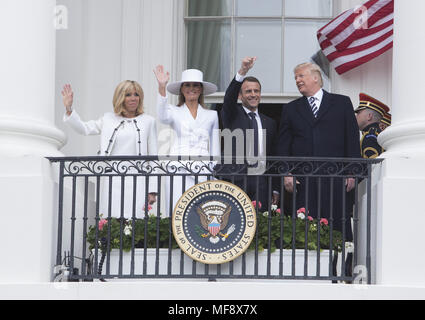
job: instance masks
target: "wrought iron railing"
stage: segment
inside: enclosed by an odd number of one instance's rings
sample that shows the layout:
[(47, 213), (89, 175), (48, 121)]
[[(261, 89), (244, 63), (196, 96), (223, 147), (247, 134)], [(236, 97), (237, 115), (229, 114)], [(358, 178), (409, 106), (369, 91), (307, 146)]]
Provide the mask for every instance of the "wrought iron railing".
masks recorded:
[[(380, 163), (382, 159), (367, 160), (363, 159), (271, 157), (262, 162), (262, 171), (252, 173), (252, 162), (237, 158), (159, 157), (155, 156), (123, 157), (57, 157), (49, 159), (59, 173), (58, 186), (57, 247), (56, 270), (63, 280), (63, 270), (67, 270), (67, 281), (87, 281), (120, 278), (204, 278), (212, 280), (223, 278), (248, 279), (287, 279), (344, 281), (351, 282), (356, 277), (352, 270), (360, 263), (368, 270), (366, 282), (371, 283), (371, 202), (373, 198), (371, 184), (372, 166)], [(244, 190), (253, 184), (256, 195), (250, 199), (256, 202), (257, 231), (248, 251), (233, 261), (217, 265), (204, 264), (191, 259), (177, 246), (173, 236), (171, 216), (177, 195), (191, 186), (205, 180), (215, 181), (225, 180), (238, 185)], [(295, 188), (293, 193), (285, 192), (285, 176), (296, 186), (304, 185), (302, 189)], [(347, 178), (354, 178), (354, 189), (349, 193), (345, 192)], [(260, 209), (259, 197), (262, 190), (267, 199)], [(150, 192), (157, 192), (156, 203), (150, 204)], [(300, 198), (304, 205), (304, 210), (300, 210)], [(274, 198), (278, 205), (268, 200)]]

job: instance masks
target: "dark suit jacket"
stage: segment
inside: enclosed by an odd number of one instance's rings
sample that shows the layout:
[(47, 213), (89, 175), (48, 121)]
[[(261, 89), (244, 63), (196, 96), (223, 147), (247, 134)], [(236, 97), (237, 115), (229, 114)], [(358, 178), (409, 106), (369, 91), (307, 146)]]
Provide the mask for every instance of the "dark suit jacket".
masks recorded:
[[(359, 130), (351, 101), (347, 96), (333, 94), (323, 91), (323, 96), (317, 118), (314, 117), (306, 97), (302, 97), (291, 102), (282, 109), (279, 137), (276, 153), (280, 156), (360, 158)], [(304, 178), (297, 178), (302, 183), (297, 186), (297, 192), (296, 196), (297, 208), (307, 207), (312, 217), (328, 218), (332, 216), (334, 229), (341, 230), (345, 224), (346, 239), (350, 239), (351, 233), (349, 211), (343, 206), (344, 179), (338, 179), (322, 178), (320, 183), (321, 191), (321, 202), (318, 201), (318, 180), (310, 177), (307, 191)], [(330, 190), (333, 190), (333, 204), (330, 203)]]
[(331, 94), (323, 90), (323, 96), (317, 118), (314, 117), (306, 97), (302, 97), (293, 101), (284, 107), (282, 111), (279, 135), (279, 140), (277, 154), (281, 156), (314, 157), (341, 157), (360, 158), (359, 130), (350, 98), (346, 96), (335, 94)]
[[(247, 156), (247, 143), (245, 133), (247, 129), (251, 129), (251, 121), (249, 117), (242, 106), (237, 103), (238, 97), (242, 83), (233, 79), (226, 91), (224, 99), (224, 103), (220, 115), (223, 128), (232, 131), (237, 129), (241, 129), (244, 135), (244, 152)], [(264, 185), (268, 182), (264, 176), (252, 175), (246, 180), (241, 176), (233, 177), (232, 181), (240, 187), (244, 189), (252, 200), (262, 201), (263, 207), (267, 207), (269, 198), (272, 196), (268, 194), (268, 188)], [(277, 129), (276, 122), (271, 118), (259, 113), (263, 131), (265, 128), (266, 139), (266, 143), (263, 147), (263, 155), (268, 156), (273, 155), (274, 147), (277, 135)], [(222, 166), (222, 172), (230, 173), (238, 171), (237, 166)], [(237, 148), (237, 140), (232, 138), (232, 154), (224, 154), (225, 156), (238, 155), (236, 152)], [(247, 173), (246, 169), (238, 172)], [(259, 189), (257, 194), (257, 188)]]
[[(220, 115), (222, 121), (223, 129), (229, 129), (232, 131), (236, 129), (241, 129), (245, 132), (246, 129), (251, 129), (250, 118), (245, 111), (242, 106), (237, 103), (239, 93), (242, 83), (233, 79), (226, 91), (223, 106)], [(275, 142), (277, 130), (275, 121), (271, 118), (260, 113), (260, 117), (262, 128), (266, 130), (266, 137), (265, 156), (271, 156), (274, 151), (274, 147), (273, 146)], [(232, 155), (236, 155), (236, 142), (232, 141)], [(246, 153), (246, 140), (245, 142), (245, 155)]]

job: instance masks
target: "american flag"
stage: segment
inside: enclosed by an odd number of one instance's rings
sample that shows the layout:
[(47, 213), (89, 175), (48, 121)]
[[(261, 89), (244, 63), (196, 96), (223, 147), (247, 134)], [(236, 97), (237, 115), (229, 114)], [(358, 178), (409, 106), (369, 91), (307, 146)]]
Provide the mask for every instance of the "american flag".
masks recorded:
[(323, 27), (317, 33), (317, 37), (322, 50), (325, 55), (338, 74), (342, 74), (380, 55), (393, 47), (393, 24), (394, 0), (371, 0), (360, 6), (346, 11), (342, 13)]

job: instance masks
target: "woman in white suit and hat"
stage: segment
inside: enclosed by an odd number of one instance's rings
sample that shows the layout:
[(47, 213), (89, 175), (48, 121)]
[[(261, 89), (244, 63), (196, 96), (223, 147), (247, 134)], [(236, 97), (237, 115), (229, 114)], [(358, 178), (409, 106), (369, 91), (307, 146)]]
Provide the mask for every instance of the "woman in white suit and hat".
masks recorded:
[[(179, 155), (186, 156), (220, 156), (219, 126), (217, 111), (206, 109), (204, 105), (204, 96), (211, 94), (217, 91), (217, 86), (209, 82), (203, 81), (203, 73), (196, 69), (190, 69), (183, 71), (181, 80), (168, 84), (170, 77), (169, 73), (164, 71), (163, 66), (159, 65), (154, 70), (158, 83), (158, 90), (159, 92), (157, 100), (158, 116), (161, 122), (172, 127), (176, 141), (171, 146), (170, 151), (170, 155), (175, 156)], [(199, 183), (207, 180), (207, 176), (185, 176), (184, 181), (180, 175), (173, 177), (173, 194), (170, 193), (170, 179), (167, 179), (166, 186), (166, 211), (170, 214), (174, 209), (176, 203), (184, 192), (196, 183)], [(176, 166), (177, 173), (194, 172), (204, 174), (210, 173), (210, 170), (205, 168), (205, 166), (212, 168), (214, 164), (207, 161), (181, 161), (178, 163), (174, 162), (169, 163)], [(169, 105), (168, 100), (167, 92), (180, 96), (177, 105)], [(197, 171), (197, 165), (205, 169)], [(185, 170), (189, 167), (189, 171)], [(172, 195), (172, 203), (170, 200)]]

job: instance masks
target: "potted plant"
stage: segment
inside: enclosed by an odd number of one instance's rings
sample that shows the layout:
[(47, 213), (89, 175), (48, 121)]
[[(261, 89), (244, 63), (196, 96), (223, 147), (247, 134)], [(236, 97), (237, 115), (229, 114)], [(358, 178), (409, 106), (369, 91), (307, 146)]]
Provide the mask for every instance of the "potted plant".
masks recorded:
[[(172, 274), (179, 274), (181, 265), (184, 265), (185, 273), (192, 273), (192, 264), (190, 259), (181, 253), (171, 231), (170, 217), (162, 218), (156, 215), (148, 214), (145, 219), (129, 219), (105, 218), (101, 215), (97, 224), (89, 227), (87, 238), (90, 250), (94, 251), (96, 240), (98, 241), (97, 247), (101, 253), (99, 263), (98, 274), (102, 274), (102, 268), (109, 248), (110, 269), (109, 274), (114, 275), (119, 273), (120, 264), (124, 275), (131, 272), (130, 265), (134, 264), (135, 273), (140, 273), (145, 257), (147, 261), (146, 274), (165, 274), (169, 273), (168, 258), (172, 259)], [(251, 274), (255, 272), (251, 261), (257, 260), (259, 268), (258, 274), (266, 274), (265, 267), (269, 258), (273, 266), (274, 274), (278, 273), (275, 267), (279, 265), (281, 251), (276, 248), (282, 248), (285, 256), (286, 274), (291, 274), (291, 263), (286, 262), (294, 257), (299, 260), (296, 265), (304, 265), (307, 250), (310, 264), (316, 261), (316, 252), (323, 252), (322, 267), (326, 267), (321, 274), (327, 274), (329, 255), (331, 231), (327, 219), (316, 220), (306, 214), (304, 208), (299, 209), (295, 218), (281, 213), (280, 209), (272, 205), (270, 213), (261, 211), (261, 203), (258, 203), (259, 214), (257, 216), (257, 237), (252, 242), (246, 256), (246, 274)], [(332, 230), (332, 247), (334, 251), (341, 251), (342, 237), (340, 232)], [(241, 259), (236, 259), (233, 264), (234, 274), (238, 274), (242, 268)], [(229, 272), (229, 263), (221, 266), (221, 274)], [(199, 266), (197, 270), (201, 275), (205, 269), (205, 266)], [(312, 275), (317, 265), (313, 265), (308, 267)], [(213, 273), (217, 266), (209, 266), (209, 271)], [(281, 225), (283, 229), (283, 238), (281, 238)], [(269, 242), (269, 225), (271, 225)], [(302, 271), (297, 271), (297, 275), (300, 275)], [(254, 206), (258, 205), (253, 201)], [(156, 271), (156, 267), (161, 269)], [(186, 262), (181, 263), (182, 259)]]
[[(296, 215), (292, 216), (284, 214), (282, 215), (279, 208), (275, 205), (271, 205), (271, 213), (261, 211), (261, 203), (259, 203), (259, 214), (257, 215), (258, 247), (259, 251), (270, 248), (273, 253), (277, 248), (290, 249), (300, 249), (315, 250), (330, 249), (331, 245), (333, 250), (337, 251), (341, 251), (342, 245), (342, 235), (340, 231), (332, 230), (332, 242), (331, 239), (331, 229), (328, 220), (324, 218), (317, 220), (306, 214), (305, 208), (301, 208), (297, 210)], [(251, 245), (252, 250), (256, 244), (255, 240)], [(270, 239), (269, 244), (269, 225), (271, 226)], [(281, 230), (283, 227), (283, 238), (281, 238)]]

